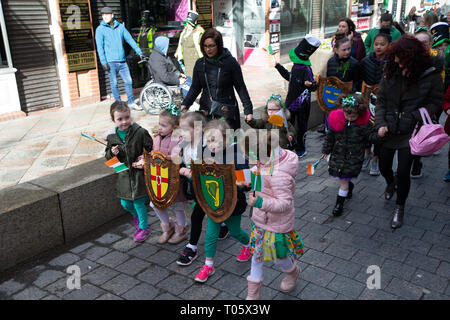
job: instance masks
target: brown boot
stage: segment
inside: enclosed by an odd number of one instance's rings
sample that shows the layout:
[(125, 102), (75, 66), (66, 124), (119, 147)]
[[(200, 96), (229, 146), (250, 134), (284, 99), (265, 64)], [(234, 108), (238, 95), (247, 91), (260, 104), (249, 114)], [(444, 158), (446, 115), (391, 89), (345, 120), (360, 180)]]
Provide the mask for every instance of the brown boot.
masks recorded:
[(170, 221), (169, 224), (167, 224), (161, 223), (161, 228), (163, 232), (161, 236), (159, 238), (157, 242), (157, 243), (162, 244), (167, 242), (173, 234), (174, 232), (174, 225), (171, 219)]
[(175, 232), (172, 236), (168, 241), (168, 243), (173, 244), (177, 244), (181, 242), (182, 241), (187, 239), (187, 232), (188, 226), (183, 226), (175, 225)]
[(261, 280), (260, 282), (256, 282), (249, 280), (249, 277), (247, 277), (248, 283), (248, 294), (246, 298), (246, 300), (259, 300), (260, 298), (260, 293), (263, 281)]
[(295, 288), (297, 279), (298, 279), (300, 271), (300, 269), (294, 262), (294, 266), (293, 267), (290, 271), (284, 273), (287, 275), (283, 278), (283, 279), (280, 285), (280, 290), (285, 293), (290, 292)]

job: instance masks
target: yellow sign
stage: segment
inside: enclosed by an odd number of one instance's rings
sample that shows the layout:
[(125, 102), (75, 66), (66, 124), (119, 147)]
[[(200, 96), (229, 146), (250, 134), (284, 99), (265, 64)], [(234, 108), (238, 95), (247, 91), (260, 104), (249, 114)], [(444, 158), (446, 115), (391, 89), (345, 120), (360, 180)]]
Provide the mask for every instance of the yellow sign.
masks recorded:
[(94, 53), (94, 51), (85, 51), (87, 52), (68, 53), (67, 56), (69, 68), (69, 72), (74, 72), (78, 71), (91, 69), (95, 68), (96, 64), (96, 57)]

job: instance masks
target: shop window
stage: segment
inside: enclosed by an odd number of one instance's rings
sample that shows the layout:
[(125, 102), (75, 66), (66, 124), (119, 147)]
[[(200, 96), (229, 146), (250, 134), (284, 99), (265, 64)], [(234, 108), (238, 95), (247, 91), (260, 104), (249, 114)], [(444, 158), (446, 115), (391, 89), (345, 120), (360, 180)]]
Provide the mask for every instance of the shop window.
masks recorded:
[(7, 61), (5, 45), (2, 33), (2, 29), (0, 25), (0, 68), (7, 67), (8, 67), (8, 63)]
[(310, 22), (311, 0), (281, 0), (281, 39), (284, 41), (304, 37), (309, 31), (310, 27)]
[(348, 0), (324, 0), (324, 33), (327, 35), (336, 32), (339, 22), (339, 20), (348, 16)]

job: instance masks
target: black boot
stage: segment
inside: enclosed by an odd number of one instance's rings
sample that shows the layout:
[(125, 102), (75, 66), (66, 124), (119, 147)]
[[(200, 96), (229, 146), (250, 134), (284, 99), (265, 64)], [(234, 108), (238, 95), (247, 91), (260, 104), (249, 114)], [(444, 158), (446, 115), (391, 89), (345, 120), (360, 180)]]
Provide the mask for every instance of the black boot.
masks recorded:
[(332, 212), (334, 216), (340, 216), (342, 214), (343, 210), (344, 202), (346, 198), (338, 195), (337, 198), (336, 204)]
[(403, 223), (404, 211), (404, 206), (402, 205), (396, 205), (394, 211), (394, 215), (391, 222), (391, 227), (394, 229), (399, 228), (401, 227)]
[(351, 199), (352, 197), (352, 192), (354, 188), (354, 184), (350, 181), (349, 182), (349, 186), (348, 193), (346, 199)]
[(385, 198), (386, 200), (390, 200), (393, 196), (395, 191), (395, 182), (392, 183), (387, 185), (386, 189), (385, 190)]

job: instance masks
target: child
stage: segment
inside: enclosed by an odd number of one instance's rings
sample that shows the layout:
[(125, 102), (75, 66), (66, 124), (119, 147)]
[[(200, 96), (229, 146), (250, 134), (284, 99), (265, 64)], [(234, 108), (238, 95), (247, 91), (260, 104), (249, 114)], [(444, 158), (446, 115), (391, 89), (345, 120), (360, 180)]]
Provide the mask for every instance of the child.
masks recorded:
[(295, 136), (297, 143), (295, 146), (295, 151), (300, 158), (306, 155), (305, 138), (309, 118), (311, 103), (311, 92), (316, 91), (317, 87), (311, 68), (311, 63), (309, 58), (317, 49), (321, 43), (319, 39), (314, 35), (308, 34), (299, 44), (296, 48), (290, 50), (289, 57), (294, 64), (290, 73), (280, 64), (276, 62), (275, 67), (283, 78), (290, 82), (286, 99), (286, 106), (291, 112), (291, 116), (290, 120), (296, 131), (297, 135)]
[[(178, 194), (178, 195), (172, 207), (175, 213), (177, 220), (175, 227), (173, 222), (169, 217), (167, 210), (154, 209), (161, 222), (161, 228), (163, 232), (157, 242), (161, 244), (165, 243), (176, 244), (188, 238), (186, 231), (187, 227), (186, 222), (186, 214), (184, 208), (184, 201), (186, 200), (181, 187)], [(178, 139), (174, 138), (172, 134), (179, 124), (179, 119), (181, 112), (180, 107), (173, 104), (171, 104), (159, 113), (159, 124), (158, 133), (153, 141), (153, 151), (159, 151), (170, 157), (174, 156), (175, 148), (181, 141), (181, 137)]]
[(359, 91), (361, 86), (360, 81), (360, 74), (358, 62), (355, 58), (351, 57), (351, 43), (350, 39), (345, 36), (345, 33), (341, 32), (337, 32), (335, 36), (334, 56), (329, 59), (327, 63), (327, 77), (334, 76), (344, 82), (348, 82), (353, 81), (353, 85), (352, 92)]
[[(212, 120), (206, 124), (204, 131), (206, 146), (204, 154), (205, 159), (210, 158), (214, 159), (217, 164), (234, 163), (235, 170), (249, 169), (246, 159), (238, 151), (237, 144), (232, 141), (227, 141), (226, 135), (226, 131), (232, 128), (224, 121), (220, 120)], [(249, 246), (249, 236), (241, 227), (241, 216), (245, 211), (247, 206), (246, 199), (244, 192), (245, 188), (241, 186), (237, 186), (237, 202), (234, 210), (230, 217), (224, 221), (230, 231), (231, 236), (239, 241), (242, 245), (241, 253), (237, 256), (237, 261), (241, 262), (248, 261), (251, 256)], [(206, 282), (209, 276), (215, 274), (214, 264), (217, 242), (221, 226), (221, 223), (216, 223), (207, 215), (207, 227), (205, 241), (205, 255), (206, 257), (205, 264), (200, 271), (195, 277), (195, 281), (202, 283)], [(197, 203), (196, 210), (204, 212)]]
[(333, 110), (329, 116), (329, 121), (330, 129), (327, 134), (323, 147), (323, 159), (331, 153), (329, 164), (329, 172), (332, 177), (336, 177), (340, 179), (340, 186), (335, 207), (332, 212), (334, 216), (341, 216), (345, 199), (351, 199), (354, 186), (351, 180), (359, 175), (364, 159), (364, 148), (367, 143), (370, 131), (369, 123), (370, 114), (361, 97), (356, 95), (350, 95), (346, 97), (340, 96), (336, 104), (343, 109)]
[[(389, 28), (381, 28), (379, 33), (375, 36), (373, 45), (374, 51), (370, 53), (371, 54), (362, 60), (360, 65), (361, 71), (361, 80), (370, 86), (377, 85), (381, 80), (387, 52), (390, 44), (392, 41)], [(370, 143), (366, 150), (362, 170), (366, 170), (369, 169), (369, 175), (376, 176), (380, 175), (379, 167), (378, 163), (379, 145), (374, 145), (372, 156), (371, 149), (372, 145)], [(374, 122), (371, 118), (370, 126)]]
[(134, 242), (142, 242), (146, 240), (150, 234), (148, 224), (147, 210), (146, 203), (148, 199), (147, 194), (143, 167), (144, 161), (141, 156), (144, 148), (150, 153), (153, 143), (148, 131), (132, 121), (130, 114), (130, 109), (126, 103), (121, 101), (116, 101), (111, 105), (110, 112), (112, 120), (117, 126), (114, 131), (109, 133), (107, 137), (107, 144), (105, 156), (108, 160), (116, 156), (120, 162), (124, 163), (129, 169), (118, 173), (116, 188), (117, 188), (117, 195), (121, 200), (121, 205), (133, 215), (133, 223), (136, 229), (134, 236)]
[[(261, 129), (268, 129), (266, 130), (278, 129), (280, 137), (280, 147), (287, 149), (292, 143), (296, 134), (295, 128), (293, 127), (291, 123), (287, 121), (291, 118), (289, 110), (287, 110), (281, 97), (281, 95), (272, 95), (267, 102), (261, 117), (261, 119), (253, 119), (247, 122), (252, 128)], [(283, 118), (285, 119), (284, 124), (280, 127), (274, 124), (268, 122), (269, 117), (281, 111), (280, 110), (284, 113)]]
[[(263, 278), (263, 263), (267, 260), (273, 260), (281, 269), (286, 274), (280, 285), (280, 290), (284, 292), (291, 292), (295, 287), (300, 271), (295, 262), (303, 253), (303, 243), (300, 237), (294, 229), (295, 213), (294, 205), (295, 183), (295, 178), (298, 172), (298, 155), (288, 150), (279, 148), (277, 144), (273, 145), (274, 136), (267, 134), (267, 155), (268, 161), (261, 160), (256, 167), (252, 168), (252, 171), (260, 171), (263, 178), (264, 190), (260, 192), (249, 192), (248, 204), (253, 207), (251, 241), (252, 260), (250, 274), (247, 278), (248, 282), (248, 291), (247, 300), (259, 300)], [(250, 153), (246, 146), (246, 155)], [(259, 138), (259, 147), (262, 142)]]
[[(201, 159), (202, 145), (202, 132), (201, 130), (204, 126), (206, 121), (203, 112), (185, 112), (180, 117), (180, 130), (183, 140), (181, 147), (181, 163), (180, 174), (187, 178), (187, 179), (183, 185), (184, 192), (189, 200), (195, 200), (191, 180), (191, 174), (190, 170), (191, 160), (195, 161)], [(184, 249), (184, 251), (176, 262), (178, 265), (185, 266), (189, 265), (198, 257), (197, 248), (197, 244), (201, 234), (202, 228), (202, 223), (205, 215), (199, 205), (195, 205), (191, 217), (191, 228), (189, 242)], [(197, 123), (200, 129), (196, 133), (194, 130)]]

